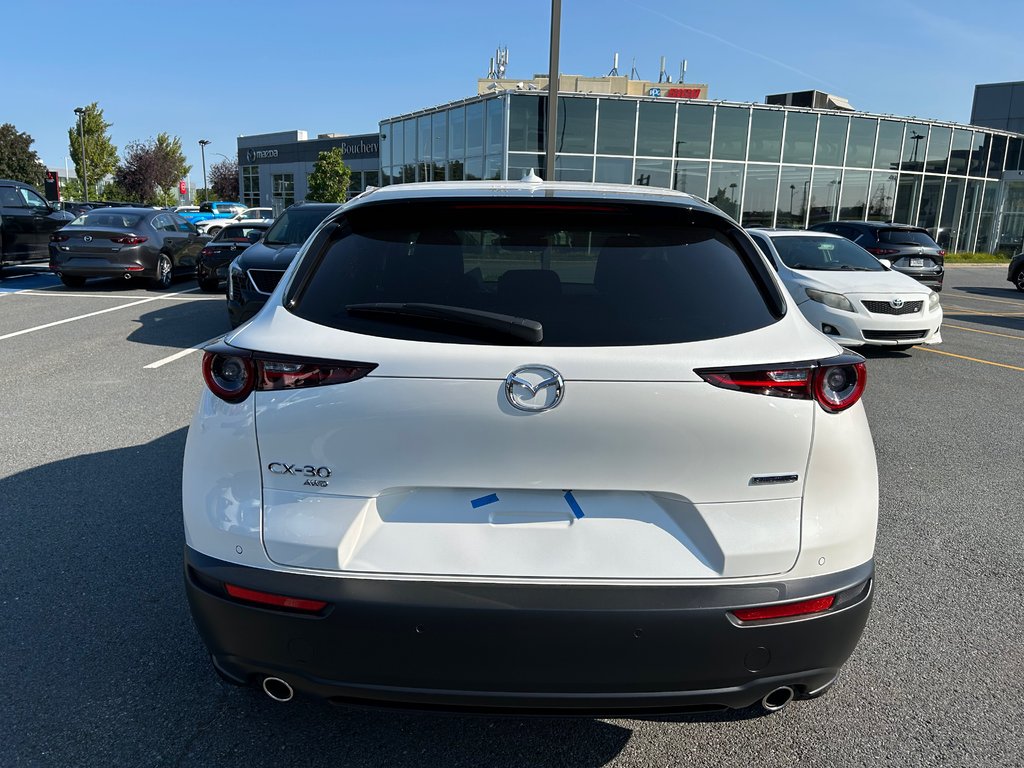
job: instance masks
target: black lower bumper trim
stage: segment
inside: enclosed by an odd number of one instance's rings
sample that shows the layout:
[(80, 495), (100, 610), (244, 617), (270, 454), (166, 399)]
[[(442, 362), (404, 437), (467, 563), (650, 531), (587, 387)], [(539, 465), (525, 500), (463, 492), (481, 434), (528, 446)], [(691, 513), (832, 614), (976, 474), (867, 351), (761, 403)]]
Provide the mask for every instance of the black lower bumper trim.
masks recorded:
[[(324, 577), (253, 569), (219, 561), (186, 548), (186, 587), (193, 617), (221, 676), (236, 682), (256, 684), (269, 675), (285, 679), (296, 691), (338, 703), (464, 712), (601, 716), (666, 714), (751, 706), (777, 687), (788, 685), (804, 696), (827, 687), (855, 647), (866, 621), (872, 598), (873, 563), (818, 578), (745, 585), (668, 586), (531, 585), (395, 581)], [(745, 623), (728, 618), (727, 609), (824, 595), (839, 594), (834, 609), (812, 617)], [(320, 615), (300, 615), (235, 602), (221, 588), (225, 582), (257, 590), (327, 601), (330, 605)]]

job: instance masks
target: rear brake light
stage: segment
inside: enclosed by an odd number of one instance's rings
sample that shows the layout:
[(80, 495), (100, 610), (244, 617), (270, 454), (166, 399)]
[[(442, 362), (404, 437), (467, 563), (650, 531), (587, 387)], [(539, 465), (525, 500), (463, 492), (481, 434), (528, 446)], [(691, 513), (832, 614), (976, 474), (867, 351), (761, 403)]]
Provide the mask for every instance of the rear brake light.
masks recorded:
[(943, 257), (946, 255), (946, 251), (943, 249), (939, 249), (938, 251), (938, 255)]
[(306, 612), (315, 613), (320, 611), (327, 606), (327, 601), (291, 597), (249, 589), (226, 583), (225, 587), (228, 594), (232, 597), (237, 599), (268, 606)]
[(50, 234), (50, 242), (64, 242), (69, 239), (69, 235), (63, 234)]
[(209, 256), (213, 256), (215, 252), (212, 248), (206, 247), (201, 250), (201, 255), (209, 257)]
[(254, 391), (276, 391), (348, 383), (364, 377), (378, 366), (373, 363), (270, 358), (248, 351), (239, 350), (223, 351), (213, 349), (204, 353), (203, 364), (203, 373), (207, 386), (214, 395), (230, 403), (242, 402)]
[(113, 236), (110, 238), (112, 242), (120, 244), (131, 245), (137, 245), (145, 242), (149, 239), (145, 236), (127, 235), (122, 236)]
[(884, 256), (891, 255), (899, 253), (899, 251), (895, 249), (877, 248), (865, 248), (868, 252), (876, 256)]
[(835, 602), (835, 595), (790, 603), (739, 609), (734, 609), (731, 613), (738, 619), (742, 621), (752, 621), (782, 618), (819, 613), (829, 610)]
[(742, 392), (795, 399), (815, 399), (825, 411), (838, 412), (851, 408), (861, 397), (866, 385), (866, 367), (862, 356), (848, 353), (836, 357), (816, 362), (760, 367), (746, 367), (727, 369), (707, 369), (694, 371), (707, 382), (717, 387)]

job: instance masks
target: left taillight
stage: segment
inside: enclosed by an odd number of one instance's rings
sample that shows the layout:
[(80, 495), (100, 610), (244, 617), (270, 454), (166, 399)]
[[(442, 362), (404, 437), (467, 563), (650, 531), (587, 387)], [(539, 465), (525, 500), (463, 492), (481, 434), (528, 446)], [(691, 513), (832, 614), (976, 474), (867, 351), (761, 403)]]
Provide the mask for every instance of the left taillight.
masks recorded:
[(222, 347), (205, 351), (202, 365), (204, 378), (207, 386), (214, 395), (230, 403), (242, 402), (254, 391), (277, 391), (347, 383), (364, 377), (378, 366), (373, 363), (300, 359), (288, 359), (275, 355), (263, 355), (246, 351), (226, 349)]
[(69, 235), (65, 234), (56, 233), (50, 235), (50, 242), (64, 242), (69, 239)]
[(866, 385), (866, 367), (862, 356), (851, 353), (820, 361), (766, 366), (749, 366), (729, 368), (705, 369), (694, 371), (707, 382), (717, 387), (755, 394), (796, 399), (813, 399), (826, 411), (836, 413), (852, 407), (862, 396)]

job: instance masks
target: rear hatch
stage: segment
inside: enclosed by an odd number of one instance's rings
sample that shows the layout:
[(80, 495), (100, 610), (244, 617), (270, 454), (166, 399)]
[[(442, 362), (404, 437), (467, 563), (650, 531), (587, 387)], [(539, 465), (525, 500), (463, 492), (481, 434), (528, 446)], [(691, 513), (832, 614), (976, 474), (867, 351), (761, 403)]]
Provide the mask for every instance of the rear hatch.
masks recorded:
[(879, 229), (877, 233), (880, 249), (893, 252), (886, 255), (895, 267), (903, 269), (930, 269), (943, 266), (945, 253), (924, 229), (900, 228)]
[(140, 242), (140, 235), (131, 229), (94, 227), (65, 227), (53, 236), (60, 255), (66, 260), (82, 261), (117, 264), (124, 263), (124, 251), (135, 253)]
[[(835, 354), (836, 348), (792, 314), (781, 319), (765, 277), (709, 213), (688, 225), (665, 225), (663, 216), (568, 206), (550, 214), (532, 211), (526, 227), (518, 210), (427, 211), (396, 226), (390, 210), (349, 214), (354, 231), (335, 239), (319, 264), (303, 263), (289, 289), (294, 309), (273, 308), (230, 339), (233, 345), (288, 356), (366, 362), (375, 366), (367, 376), (345, 383), (256, 394), (256, 420), (264, 488), (264, 541), (269, 556), (280, 564), (355, 573), (474, 578), (668, 579), (741, 577), (785, 572), (799, 553), (801, 497), (815, 414), (812, 401), (773, 398), (715, 388), (694, 372), (700, 368), (803, 360)], [(543, 340), (525, 341), (520, 323), (511, 334), (412, 307), (410, 303), (462, 307), (541, 322)]]

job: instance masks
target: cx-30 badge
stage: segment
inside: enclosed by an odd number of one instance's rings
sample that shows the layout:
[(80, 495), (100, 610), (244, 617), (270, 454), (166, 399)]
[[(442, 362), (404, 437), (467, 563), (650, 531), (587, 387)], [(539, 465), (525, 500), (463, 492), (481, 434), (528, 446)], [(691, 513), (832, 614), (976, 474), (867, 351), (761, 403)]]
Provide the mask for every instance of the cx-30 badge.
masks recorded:
[(309, 465), (297, 465), (279, 462), (273, 462), (267, 465), (269, 472), (280, 475), (288, 475), (305, 479), (304, 485), (314, 486), (323, 488), (328, 486), (328, 480), (333, 472), (327, 466), (316, 467)]
[(505, 394), (508, 401), (514, 408), (525, 411), (538, 412), (552, 409), (560, 403), (564, 395), (565, 387), (564, 381), (559, 372), (547, 366), (537, 365), (530, 365), (517, 368), (505, 378)]

